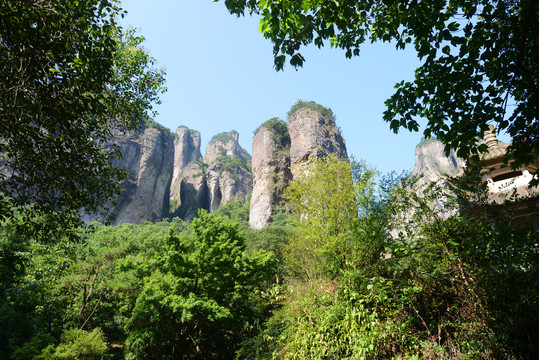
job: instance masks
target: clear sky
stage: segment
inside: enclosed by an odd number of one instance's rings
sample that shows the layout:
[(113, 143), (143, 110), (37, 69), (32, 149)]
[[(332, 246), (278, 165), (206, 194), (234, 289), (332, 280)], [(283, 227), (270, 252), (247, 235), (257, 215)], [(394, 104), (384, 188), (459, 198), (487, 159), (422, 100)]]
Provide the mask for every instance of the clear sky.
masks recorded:
[(393, 92), (395, 84), (402, 80), (413, 80), (414, 69), (420, 64), (413, 51), (396, 51), (392, 44), (365, 44), (359, 57), (346, 59), (343, 51), (328, 47), (320, 49), (313, 46), (302, 52), (306, 59), (304, 67), (297, 70), (287, 65), (284, 71), (276, 72), (273, 66), (272, 44), (258, 32), (258, 19), (249, 17), (238, 18), (229, 14), (223, 1), (199, 0), (123, 0), (122, 7), (129, 12), (123, 21), (124, 26), (137, 28), (146, 39), (143, 45), (167, 72), (167, 93), (161, 96), (163, 103), (156, 108), (159, 114), (154, 120), (174, 131), (181, 124), (201, 132), (203, 154), (206, 145), (213, 135), (225, 131), (235, 130), (239, 132), (241, 146), (251, 153), (254, 130), (263, 122), (273, 117), (278, 117), (286, 121), (287, 113), (297, 100), (313, 101), (332, 109), (346, 141), (348, 153), (368, 162), (383, 172), (409, 170), (414, 167), (414, 149), (423, 134), (403, 131), (395, 135), (383, 120), (384, 102)]

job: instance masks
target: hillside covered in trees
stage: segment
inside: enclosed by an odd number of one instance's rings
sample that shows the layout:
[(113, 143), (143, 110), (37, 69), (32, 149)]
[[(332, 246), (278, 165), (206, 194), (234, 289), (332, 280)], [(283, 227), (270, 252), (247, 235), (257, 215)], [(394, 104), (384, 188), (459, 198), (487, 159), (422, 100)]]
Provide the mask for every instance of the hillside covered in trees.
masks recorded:
[[(65, 235), (59, 232), (38, 238), (39, 214), (30, 220), (33, 227), (23, 217), (2, 222), (1, 337), (0, 356), (10, 359), (187, 359), (231, 359), (452, 358), (517, 359), (534, 357), (538, 341), (537, 272), (539, 233), (528, 228), (516, 229), (506, 227), (511, 211), (480, 221), (469, 215), (442, 216), (440, 211), (427, 204), (434, 199), (444, 203), (445, 210), (456, 205), (468, 212), (489, 212), (489, 205), (430, 189), (426, 197), (407, 191), (402, 178), (380, 177), (376, 170), (364, 163), (330, 156), (310, 159), (300, 166), (282, 195), (290, 213), (280, 212), (271, 224), (261, 229), (249, 228), (249, 205), (240, 201), (228, 203), (209, 215), (202, 209), (191, 223), (179, 219), (108, 226), (96, 222)], [(22, 229), (28, 236), (21, 240)]]
[[(297, 102), (292, 108), (287, 122), (275, 118), (264, 122), (254, 133), (252, 159), (238, 144), (237, 132), (217, 134), (210, 142), (203, 158), (200, 153), (200, 133), (180, 126), (175, 135), (148, 120), (143, 128), (126, 134), (114, 133), (110, 146), (118, 145), (123, 157), (113, 160), (129, 172), (120, 200), (117, 226), (88, 221), (82, 226), (49, 223), (50, 219), (3, 196), (3, 204), (12, 213), (1, 221), (0, 357), (11, 359), (286, 359), (457, 358), (510, 359), (533, 358), (539, 341), (537, 283), (539, 232), (533, 230), (533, 224), (519, 228), (507, 227), (519, 203), (490, 204), (482, 180), (456, 156), (445, 157), (442, 143), (433, 139), (420, 143), (416, 150), (416, 167), (411, 174), (381, 176), (370, 164), (349, 158), (332, 111), (312, 102)], [(143, 219), (152, 208), (151, 222)]]

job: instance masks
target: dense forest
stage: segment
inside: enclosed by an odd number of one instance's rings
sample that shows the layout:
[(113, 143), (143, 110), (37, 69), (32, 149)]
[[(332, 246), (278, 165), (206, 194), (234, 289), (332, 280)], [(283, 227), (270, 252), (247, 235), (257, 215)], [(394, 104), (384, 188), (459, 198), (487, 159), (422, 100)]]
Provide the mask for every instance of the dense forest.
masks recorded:
[[(17, 209), (17, 216), (1, 223), (2, 255), (0, 325), (0, 357), (8, 359), (273, 359), (475, 358), (502, 359), (534, 358), (539, 341), (538, 282), (538, 231), (506, 227), (512, 209), (494, 214), (472, 182), (454, 179), (455, 194), (431, 188), (424, 194), (410, 193), (414, 180), (396, 176), (382, 176), (363, 162), (343, 160), (330, 156), (324, 159), (310, 159), (286, 190), (287, 207), (265, 229), (255, 230), (248, 228), (248, 203), (230, 202), (211, 215), (201, 210), (191, 224), (178, 219), (111, 226), (94, 223), (67, 233), (39, 231), (40, 218), (28, 209)], [(429, 203), (436, 198), (444, 203), (444, 211), (456, 206), (461, 210), (445, 220)]]

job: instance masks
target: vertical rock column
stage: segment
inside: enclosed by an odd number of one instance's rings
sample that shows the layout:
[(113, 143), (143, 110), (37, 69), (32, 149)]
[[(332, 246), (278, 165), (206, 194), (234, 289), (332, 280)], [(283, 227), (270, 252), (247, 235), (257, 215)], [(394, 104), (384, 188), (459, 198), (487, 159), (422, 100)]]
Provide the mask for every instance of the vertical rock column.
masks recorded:
[(288, 129), (291, 141), (290, 150), (290, 159), (292, 165), (300, 163), (310, 158), (317, 158), (332, 154), (340, 158), (348, 158), (345, 142), (339, 131), (332, 116), (327, 115), (323, 115), (319, 112), (308, 107), (300, 107), (289, 116), (288, 123)]
[(194, 161), (201, 161), (202, 157), (200, 151), (201, 137), (199, 132), (183, 126), (180, 126), (176, 131), (177, 138), (174, 143), (174, 159), (173, 182), (179, 178), (179, 176), (188, 163)]
[(209, 211), (214, 212), (218, 207), (227, 202), (240, 200), (246, 201), (252, 190), (251, 157), (239, 144), (239, 134), (233, 130), (215, 135), (209, 143), (204, 156), (204, 161), (207, 167), (208, 205)]
[(202, 157), (200, 151), (200, 146), (201, 140), (199, 132), (180, 125), (176, 132), (177, 137), (174, 142), (174, 165), (169, 198), (170, 197), (171, 204), (180, 199), (181, 178), (184, 170), (190, 162), (201, 161)]
[[(122, 151), (125, 155), (123, 167), (129, 170), (130, 174), (129, 180), (123, 184), (125, 191), (118, 200), (116, 223), (124, 222), (129, 223), (138, 223), (142, 220), (157, 221), (162, 219), (164, 215), (162, 211), (165, 197), (172, 174), (172, 158), (173, 154), (172, 137), (166, 132), (153, 128), (146, 128), (138, 140), (131, 140), (122, 146)], [(134, 148), (133, 152), (128, 148)]]
[(252, 160), (253, 182), (253, 190), (251, 199), (249, 224), (252, 228), (259, 229), (268, 225), (271, 221), (276, 207), (282, 203), (281, 195), (291, 179), (290, 164), (290, 138), (285, 122), (280, 120), (270, 120), (262, 125), (258, 130), (253, 140), (253, 156)]
[(174, 166), (169, 196), (170, 210), (171, 216), (179, 216), (184, 219), (189, 220), (195, 216), (199, 208), (207, 209), (207, 188), (205, 180), (204, 168), (201, 162), (202, 158), (200, 150), (201, 137), (199, 132), (188, 128), (184, 126), (180, 126), (176, 131), (177, 137), (174, 144)]

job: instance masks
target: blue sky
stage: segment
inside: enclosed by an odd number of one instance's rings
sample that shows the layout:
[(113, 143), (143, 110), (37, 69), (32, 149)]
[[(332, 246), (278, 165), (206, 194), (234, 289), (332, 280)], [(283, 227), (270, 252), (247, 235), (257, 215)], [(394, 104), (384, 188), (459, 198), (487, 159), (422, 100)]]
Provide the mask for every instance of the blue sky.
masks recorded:
[(229, 14), (223, 2), (213, 2), (209, 0), (124, 0), (121, 6), (129, 12), (123, 21), (124, 26), (137, 28), (146, 39), (143, 45), (167, 72), (167, 93), (161, 96), (163, 103), (156, 108), (159, 113), (155, 120), (174, 131), (181, 124), (201, 132), (203, 152), (207, 143), (214, 134), (234, 129), (240, 133), (240, 145), (251, 153), (254, 130), (263, 122), (275, 116), (285, 120), (288, 112), (297, 99), (316, 102), (332, 109), (345, 138), (349, 154), (365, 160), (383, 172), (411, 170), (414, 164), (414, 150), (422, 134), (403, 131), (395, 135), (383, 120), (384, 102), (393, 92), (395, 83), (413, 79), (414, 69), (420, 64), (413, 51), (396, 51), (391, 44), (365, 44), (359, 57), (347, 60), (340, 49), (310, 47), (302, 52), (307, 61), (302, 68), (285, 67), (284, 71), (276, 72), (273, 67), (272, 44), (258, 32), (258, 19), (249, 17), (237, 18)]

